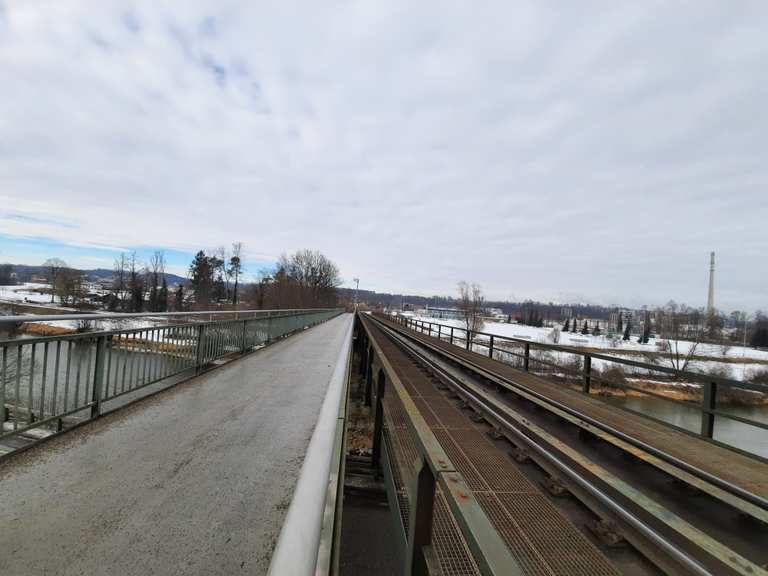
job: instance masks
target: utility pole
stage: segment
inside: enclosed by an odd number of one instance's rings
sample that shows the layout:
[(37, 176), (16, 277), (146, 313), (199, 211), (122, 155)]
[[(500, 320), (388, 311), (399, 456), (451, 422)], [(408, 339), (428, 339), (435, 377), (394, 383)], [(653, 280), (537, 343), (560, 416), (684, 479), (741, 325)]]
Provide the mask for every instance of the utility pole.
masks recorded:
[(748, 316), (746, 311), (742, 312), (743, 320), (743, 336), (742, 359), (742, 380), (746, 380), (746, 363), (745, 359), (747, 338), (747, 320)]

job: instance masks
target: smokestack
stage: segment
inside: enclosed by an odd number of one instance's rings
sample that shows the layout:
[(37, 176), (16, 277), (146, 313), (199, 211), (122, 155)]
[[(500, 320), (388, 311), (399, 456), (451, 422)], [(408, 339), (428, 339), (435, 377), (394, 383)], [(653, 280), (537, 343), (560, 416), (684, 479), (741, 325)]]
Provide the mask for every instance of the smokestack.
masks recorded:
[(710, 256), (710, 267), (709, 286), (707, 308), (707, 315), (710, 316), (714, 313), (714, 285), (715, 263), (715, 252), (713, 251)]

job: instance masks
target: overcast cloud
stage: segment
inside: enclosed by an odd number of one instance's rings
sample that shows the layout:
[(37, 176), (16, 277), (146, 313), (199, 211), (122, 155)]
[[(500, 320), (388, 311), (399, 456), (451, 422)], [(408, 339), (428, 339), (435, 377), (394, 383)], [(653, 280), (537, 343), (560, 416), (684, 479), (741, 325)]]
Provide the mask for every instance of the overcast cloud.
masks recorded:
[(27, 237), (114, 250), (160, 246), (186, 253), (241, 239), (253, 264), (302, 247), (319, 248), (338, 263), (346, 279), (359, 275), (362, 287), (422, 294), (454, 293), (457, 280), (478, 281), (493, 298), (577, 299), (607, 303), (656, 304), (671, 299), (704, 305), (709, 250), (718, 252), (717, 303), (726, 308), (766, 308), (768, 191), (768, 5), (764, 2), (390, 2), (165, 2), (0, 0), (0, 235), (8, 239), (0, 259), (13, 259), (13, 242), (21, 248)]

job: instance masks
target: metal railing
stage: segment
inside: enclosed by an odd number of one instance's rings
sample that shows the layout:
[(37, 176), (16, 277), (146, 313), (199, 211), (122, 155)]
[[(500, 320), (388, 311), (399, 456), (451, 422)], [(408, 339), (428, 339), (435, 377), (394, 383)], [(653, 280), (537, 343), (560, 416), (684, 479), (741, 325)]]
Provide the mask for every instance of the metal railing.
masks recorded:
[[(386, 430), (391, 436), (400, 425), (387, 419), (384, 408), (385, 396), (397, 405), (397, 411), (403, 414), (403, 428), (400, 433), (408, 435), (408, 442), (416, 451), (415, 461), (405, 463), (405, 469), (400, 470), (407, 491), (408, 511), (408, 524), (402, 551), (404, 558), (404, 575), (432, 573), (428, 566), (433, 566), (436, 558), (432, 539), (437, 505), (436, 496), (439, 491), (465, 540), (481, 574), (491, 576), (511, 576), (522, 574), (522, 569), (483, 509), (463, 475), (452, 462), (397, 374), (375, 336), (366, 325), (361, 372), (366, 374), (366, 395), (372, 395), (375, 416), (372, 457), (373, 464), (388, 463), (384, 468), (390, 508), (399, 515), (392, 471), (392, 459), (397, 458), (387, 447), (384, 437)], [(378, 372), (371, 370), (374, 363), (379, 367)]]
[[(613, 388), (653, 397), (680, 406), (695, 410), (700, 414), (698, 429), (683, 428), (645, 413), (643, 415), (707, 439), (713, 439), (716, 416), (768, 431), (768, 422), (734, 414), (722, 409), (723, 402), (718, 403), (718, 395), (729, 393), (768, 394), (768, 386), (685, 370), (679, 370), (666, 366), (581, 350), (576, 348), (499, 335), (415, 319), (410, 317), (390, 314), (389, 318), (408, 328), (503, 362), (526, 372), (537, 373), (562, 382), (586, 394), (597, 394)], [(665, 378), (671, 383), (692, 385), (700, 398), (698, 402), (679, 399), (654, 390), (632, 385), (630, 378), (642, 379), (655, 374)], [(570, 355), (571, 361), (556, 361), (560, 354)], [(605, 366), (602, 370), (596, 367), (597, 361)], [(621, 372), (610, 370), (616, 366)], [(729, 443), (725, 445), (738, 450)], [(638, 411), (622, 407), (633, 412)]]
[(340, 528), (343, 497), (348, 390), (352, 358), (352, 339), (353, 323), (350, 322), (315, 426), (285, 520), (270, 563), (269, 575), (323, 576), (338, 573)]
[[(198, 373), (213, 362), (226, 356), (245, 353), (279, 338), (329, 319), (341, 313), (341, 309), (312, 309), (306, 310), (249, 311), (224, 313), (235, 319), (199, 321), (151, 327), (19, 339), (0, 341), (0, 439), (38, 429), (60, 431), (69, 417), (79, 421), (100, 416), (105, 403), (163, 380), (186, 373)], [(125, 315), (63, 315), (52, 318), (58, 320), (84, 318), (91, 320), (117, 317), (125, 319), (152, 316), (209, 318), (222, 312)], [(36, 322), (45, 318), (40, 316), (0, 316), (0, 323)]]

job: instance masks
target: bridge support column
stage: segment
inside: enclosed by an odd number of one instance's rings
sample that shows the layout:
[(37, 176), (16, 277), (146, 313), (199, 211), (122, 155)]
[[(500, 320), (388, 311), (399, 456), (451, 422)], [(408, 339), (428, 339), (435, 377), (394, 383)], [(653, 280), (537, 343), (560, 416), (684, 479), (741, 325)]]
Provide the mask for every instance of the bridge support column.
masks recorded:
[(433, 512), (435, 489), (435, 478), (432, 471), (427, 463), (421, 458), (420, 467), (409, 495), (410, 509), (409, 531), (404, 572), (406, 576), (426, 575), (430, 573), (427, 565), (426, 551), (431, 542)]
[(381, 445), (383, 438), (383, 407), (382, 400), (385, 393), (385, 382), (386, 378), (383, 371), (380, 368), (377, 378), (376, 404), (373, 436), (372, 455), (372, 464), (375, 468), (379, 465), (381, 450)]

